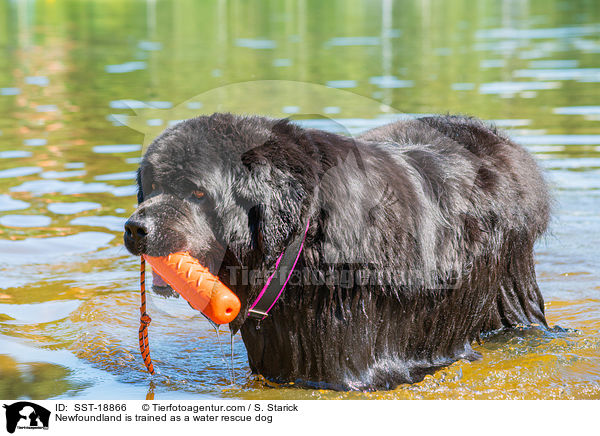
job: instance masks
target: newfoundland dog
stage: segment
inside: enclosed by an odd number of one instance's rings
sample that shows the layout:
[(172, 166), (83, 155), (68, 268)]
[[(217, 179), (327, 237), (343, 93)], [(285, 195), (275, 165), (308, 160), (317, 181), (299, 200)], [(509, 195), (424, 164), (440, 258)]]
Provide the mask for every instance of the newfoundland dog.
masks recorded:
[(532, 325), (547, 329), (542, 296), (535, 280), (533, 244), (546, 230), (549, 218), (549, 193), (533, 157), (506, 136), (476, 119), (456, 116), (433, 116), (387, 124), (354, 138), (302, 127), (287, 120), (219, 113), (187, 120), (164, 131), (147, 149), (138, 172), (138, 208), (125, 224), (125, 245), (133, 255), (163, 256), (175, 251), (188, 251), (210, 270), (240, 298), (242, 309), (230, 326), (232, 332), (241, 331), (251, 370), (274, 382), (343, 390), (391, 389), (402, 383), (418, 382), (425, 376), (460, 359), (474, 360), (481, 357), (470, 346), (485, 333), (502, 328)]

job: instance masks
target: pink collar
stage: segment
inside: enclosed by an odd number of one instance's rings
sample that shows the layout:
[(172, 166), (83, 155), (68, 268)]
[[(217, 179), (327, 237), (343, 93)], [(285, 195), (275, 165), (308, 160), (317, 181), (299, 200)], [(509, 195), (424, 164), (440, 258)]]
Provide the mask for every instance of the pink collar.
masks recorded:
[[(266, 318), (269, 312), (275, 304), (282, 294), (294, 270), (299, 259), (310, 224), (310, 220), (308, 220), (304, 234), (293, 241), (281, 254), (276, 261), (274, 270), (254, 302), (250, 307), (248, 313), (248, 317), (260, 320)], [(281, 282), (285, 276), (285, 281)]]

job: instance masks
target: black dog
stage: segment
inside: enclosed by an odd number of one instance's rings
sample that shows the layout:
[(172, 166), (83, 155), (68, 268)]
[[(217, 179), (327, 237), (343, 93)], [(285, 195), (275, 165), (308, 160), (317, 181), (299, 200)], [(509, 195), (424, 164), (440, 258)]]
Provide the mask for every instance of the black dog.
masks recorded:
[[(274, 381), (337, 389), (391, 389), (402, 383), (418, 382), (427, 374), (460, 359), (478, 359), (470, 344), (486, 331), (532, 324), (546, 328), (543, 300), (535, 280), (533, 244), (546, 229), (549, 218), (549, 193), (535, 161), (523, 148), (476, 119), (448, 116), (430, 117), (390, 124), (353, 138), (300, 127), (286, 120), (216, 114), (187, 120), (163, 132), (149, 147), (138, 170), (139, 207), (126, 223), (125, 244), (131, 253), (160, 256), (185, 249), (207, 266), (240, 297), (243, 309), (230, 326), (233, 331), (241, 330), (252, 371)], [(247, 314), (282, 255), (287, 285), (265, 319)]]

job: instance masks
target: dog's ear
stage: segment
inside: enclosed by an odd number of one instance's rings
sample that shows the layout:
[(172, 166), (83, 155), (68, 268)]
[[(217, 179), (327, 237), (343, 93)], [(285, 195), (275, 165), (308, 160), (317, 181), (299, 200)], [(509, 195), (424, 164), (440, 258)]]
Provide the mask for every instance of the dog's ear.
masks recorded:
[(241, 157), (242, 164), (250, 171), (249, 183), (245, 186), (249, 203), (244, 207), (248, 212), (248, 226), (250, 234), (250, 248), (259, 253), (266, 262), (274, 260), (285, 247), (288, 241), (302, 225), (302, 212), (305, 208), (306, 199), (315, 183), (309, 178), (313, 177), (313, 169), (310, 162), (310, 155), (302, 143), (302, 129), (285, 120), (281, 120), (273, 126), (271, 136), (261, 145), (245, 152)]

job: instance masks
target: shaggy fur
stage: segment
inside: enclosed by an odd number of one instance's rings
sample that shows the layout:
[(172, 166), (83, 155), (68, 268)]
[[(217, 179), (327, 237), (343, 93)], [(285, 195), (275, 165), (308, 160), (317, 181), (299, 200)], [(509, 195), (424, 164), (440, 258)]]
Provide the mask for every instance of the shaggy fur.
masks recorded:
[[(242, 310), (230, 328), (241, 331), (252, 371), (276, 382), (293, 382), (312, 387), (367, 390), (395, 388), (398, 384), (419, 381), (427, 374), (460, 359), (478, 359), (470, 344), (484, 332), (506, 327), (535, 324), (546, 328), (543, 300), (535, 280), (533, 244), (545, 232), (549, 217), (548, 189), (534, 160), (524, 149), (477, 119), (449, 116), (437, 116), (393, 123), (351, 138), (322, 131), (305, 129), (285, 120), (218, 114), (188, 120), (168, 129), (149, 146), (139, 169), (139, 207), (126, 224), (125, 244), (132, 254), (162, 255), (186, 249), (210, 268), (241, 298)], [(295, 276), (267, 318), (260, 322), (246, 317), (247, 308), (256, 297), (283, 249), (304, 230), (309, 218), (310, 225)], [(200, 200), (191, 193), (200, 189), (206, 194)]]

